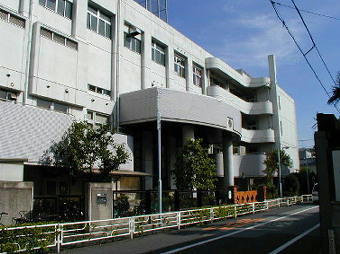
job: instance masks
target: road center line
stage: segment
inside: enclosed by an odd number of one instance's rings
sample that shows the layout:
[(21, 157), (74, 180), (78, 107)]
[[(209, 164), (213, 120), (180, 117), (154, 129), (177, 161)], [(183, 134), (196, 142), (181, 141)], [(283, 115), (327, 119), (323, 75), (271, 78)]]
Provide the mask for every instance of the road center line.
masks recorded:
[(218, 240), (234, 235), (241, 233), (245, 231), (259, 227), (285, 218), (298, 214), (302, 213), (309, 210), (317, 208), (319, 206), (316, 206), (302, 210), (298, 212), (274, 219), (255, 225), (245, 228), (226, 234), (213, 238), (209, 239), (199, 242), (182, 247), (165, 252), (161, 253), (164, 254), (170, 254), (174, 253), (188, 249), (198, 246), (208, 243)]
[(308, 234), (316, 229), (320, 226), (320, 223), (317, 224), (311, 228), (302, 233), (289, 241), (282, 245), (278, 248), (269, 253), (270, 254), (276, 254), (280, 252), (288, 247)]

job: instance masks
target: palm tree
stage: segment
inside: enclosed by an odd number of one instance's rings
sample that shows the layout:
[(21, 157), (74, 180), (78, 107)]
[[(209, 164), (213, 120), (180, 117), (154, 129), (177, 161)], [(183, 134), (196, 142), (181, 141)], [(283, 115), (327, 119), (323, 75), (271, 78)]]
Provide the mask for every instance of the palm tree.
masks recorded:
[(337, 74), (336, 80), (336, 84), (334, 87), (333, 85), (332, 94), (327, 103), (330, 104), (334, 104), (335, 106), (339, 103), (340, 99), (340, 70)]

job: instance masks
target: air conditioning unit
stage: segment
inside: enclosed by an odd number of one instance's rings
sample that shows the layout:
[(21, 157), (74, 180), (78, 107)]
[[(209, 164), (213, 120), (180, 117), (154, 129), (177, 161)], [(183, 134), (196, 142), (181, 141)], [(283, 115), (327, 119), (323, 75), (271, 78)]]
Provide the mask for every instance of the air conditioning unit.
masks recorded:
[(226, 125), (228, 131), (229, 130), (233, 130), (234, 128), (234, 123), (233, 118), (229, 117), (227, 117), (227, 127)]
[(128, 32), (129, 37), (134, 37), (140, 34), (141, 34), (141, 30), (135, 27), (129, 27), (129, 34)]
[(17, 94), (12, 92), (8, 94), (8, 99), (11, 100), (16, 100), (17, 98)]

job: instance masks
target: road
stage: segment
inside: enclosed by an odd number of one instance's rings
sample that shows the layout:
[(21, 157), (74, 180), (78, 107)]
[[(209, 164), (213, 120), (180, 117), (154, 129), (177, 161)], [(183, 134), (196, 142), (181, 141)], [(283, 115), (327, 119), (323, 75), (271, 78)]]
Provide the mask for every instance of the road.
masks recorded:
[(164, 253), (168, 254), (175, 253), (205, 253), (209, 254), (222, 253), (268, 253), (272, 254), (281, 253), (300, 253), (319, 254), (320, 247), (319, 236), (319, 213), (318, 206), (308, 205), (298, 205), (296, 206), (279, 208), (252, 215), (243, 216), (236, 219), (232, 219), (202, 226), (198, 226), (187, 228), (180, 230), (172, 230), (143, 236), (133, 240), (123, 240), (105, 244), (63, 251), (66, 253), (78, 254), (95, 253), (102, 254), (109, 253)]

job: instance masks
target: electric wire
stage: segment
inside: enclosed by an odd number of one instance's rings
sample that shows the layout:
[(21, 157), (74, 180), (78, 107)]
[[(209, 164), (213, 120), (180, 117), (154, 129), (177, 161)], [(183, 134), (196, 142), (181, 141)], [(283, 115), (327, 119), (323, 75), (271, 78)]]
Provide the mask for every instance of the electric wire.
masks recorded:
[[(331, 97), (329, 91), (328, 91), (318, 75), (316, 71), (313, 67), (311, 63), (307, 57), (303, 50), (290, 30), (286, 23), (279, 13), (275, 5), (276, 3), (275, 1), (269, 0), (278, 18), (281, 22), (284, 27), (287, 31), (290, 36), (294, 42), (296, 46), (300, 52), (303, 56), (307, 64), (313, 73), (315, 77), (321, 86), (328, 97), (329, 98)], [(340, 111), (337, 106), (333, 104), (333, 105), (338, 112), (339, 114), (340, 112)], [(310, 51), (311, 50), (307, 51), (310, 52)]]
[[(301, 14), (300, 10), (299, 9), (296, 5), (294, 1), (295, 0), (291, 0), (295, 8), (298, 13), (300, 18), (304, 25), (304, 26), (306, 29), (312, 42), (315, 49), (316, 49), (317, 53), (319, 56), (324, 66), (333, 82), (336, 87), (337, 84), (327, 65), (317, 45), (316, 44), (314, 39), (304, 19)], [(310, 52), (306, 53), (307, 54)]]
[[(340, 18), (335, 17), (328, 15), (324, 14), (311, 11), (302, 9), (299, 10), (302, 12), (308, 13), (310, 14), (323, 17), (336, 20), (339, 21), (340, 21)], [(272, 1), (276, 4), (280, 6), (292, 9), (295, 9), (295, 7), (288, 5), (277, 2)]]

